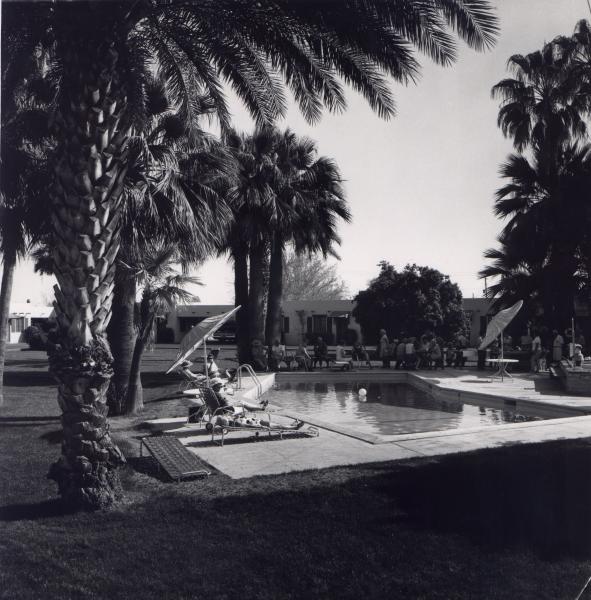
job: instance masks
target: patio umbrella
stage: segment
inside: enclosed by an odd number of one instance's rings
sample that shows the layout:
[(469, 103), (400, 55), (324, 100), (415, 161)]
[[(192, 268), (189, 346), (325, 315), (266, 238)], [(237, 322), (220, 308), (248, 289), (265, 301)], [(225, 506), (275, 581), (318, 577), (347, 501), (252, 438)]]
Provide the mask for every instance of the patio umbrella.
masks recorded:
[[(485, 337), (479, 347), (479, 350), (483, 350), (499, 336), (515, 316), (523, 305), (523, 301), (520, 300), (509, 308), (499, 311), (491, 320), (488, 324)], [(501, 345), (501, 356), (502, 354), (502, 343)]]
[(228, 312), (218, 315), (211, 316), (206, 318), (193, 327), (184, 337), (181, 341), (179, 351), (175, 360), (166, 372), (167, 375), (174, 370), (196, 350), (203, 344), (204, 350), (204, 356), (207, 360), (206, 339), (216, 331), (231, 317), (239, 310), (240, 305)]

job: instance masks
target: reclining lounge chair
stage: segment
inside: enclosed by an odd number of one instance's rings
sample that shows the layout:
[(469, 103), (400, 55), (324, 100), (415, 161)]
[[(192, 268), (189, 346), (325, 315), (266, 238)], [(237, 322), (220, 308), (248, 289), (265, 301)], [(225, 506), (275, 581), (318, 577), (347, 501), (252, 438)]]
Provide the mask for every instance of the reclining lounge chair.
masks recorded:
[[(277, 433), (282, 440), (284, 433), (300, 431), (305, 423), (293, 418), (293, 423), (283, 424), (277, 421), (272, 421), (271, 413), (265, 411), (263, 407), (259, 410), (255, 411), (249, 408), (232, 405), (224, 405), (220, 398), (211, 387), (204, 387), (202, 391), (202, 397), (208, 409), (206, 417), (206, 430), (212, 435), (212, 442), (216, 442), (215, 435), (222, 436), (219, 444), (223, 446), (225, 437), (228, 433), (236, 431), (252, 431), (257, 439), (262, 431), (270, 435)], [(303, 433), (313, 436), (318, 436), (318, 428), (308, 427)], [(256, 415), (262, 413), (262, 418)]]

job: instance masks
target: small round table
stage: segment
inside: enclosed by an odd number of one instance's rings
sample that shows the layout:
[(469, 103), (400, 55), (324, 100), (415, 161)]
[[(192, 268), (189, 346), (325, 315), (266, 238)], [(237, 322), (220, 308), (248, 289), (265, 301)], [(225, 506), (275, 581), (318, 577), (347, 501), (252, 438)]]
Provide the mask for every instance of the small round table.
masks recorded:
[(493, 359), (487, 359), (487, 362), (498, 365), (498, 370), (490, 377), (500, 377), (502, 382), (505, 376), (512, 378), (512, 376), (507, 370), (507, 365), (514, 363), (518, 363), (519, 361), (518, 359), (498, 358)]

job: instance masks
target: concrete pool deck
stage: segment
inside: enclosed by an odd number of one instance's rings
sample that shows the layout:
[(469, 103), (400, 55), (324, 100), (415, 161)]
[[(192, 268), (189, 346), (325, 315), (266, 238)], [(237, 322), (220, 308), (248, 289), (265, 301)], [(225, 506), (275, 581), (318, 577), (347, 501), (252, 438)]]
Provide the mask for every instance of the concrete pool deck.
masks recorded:
[(591, 437), (591, 398), (566, 395), (547, 375), (516, 374), (514, 378), (491, 382), (490, 374), (467, 369), (455, 370), (406, 372), (391, 370), (374, 369), (341, 373), (325, 370), (308, 373), (282, 373), (277, 375), (277, 381), (362, 381), (407, 382), (440, 398), (512, 410), (534, 412), (543, 416), (560, 417), (551, 420), (527, 422), (475, 428), (402, 434), (393, 437), (386, 443), (372, 443), (322, 428), (319, 437), (311, 438), (285, 436), (283, 440), (270, 440), (263, 437), (255, 443), (251, 433), (231, 433), (223, 447), (212, 445), (210, 436), (203, 430), (188, 429), (185, 435), (177, 430), (177, 435), (182, 443), (203, 460), (219, 471), (235, 479), (338, 466), (436, 456), (516, 444)]

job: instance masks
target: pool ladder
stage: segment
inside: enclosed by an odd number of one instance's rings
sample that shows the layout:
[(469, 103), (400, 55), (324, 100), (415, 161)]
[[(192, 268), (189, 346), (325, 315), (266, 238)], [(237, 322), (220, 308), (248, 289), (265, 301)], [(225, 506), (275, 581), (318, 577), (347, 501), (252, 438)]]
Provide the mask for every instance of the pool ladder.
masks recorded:
[(246, 371), (248, 374), (255, 382), (257, 391), (256, 400), (259, 400), (263, 394), (263, 390), (262, 385), (259, 379), (250, 364), (246, 363), (239, 366), (237, 370), (237, 385), (236, 389), (242, 389), (242, 370)]

